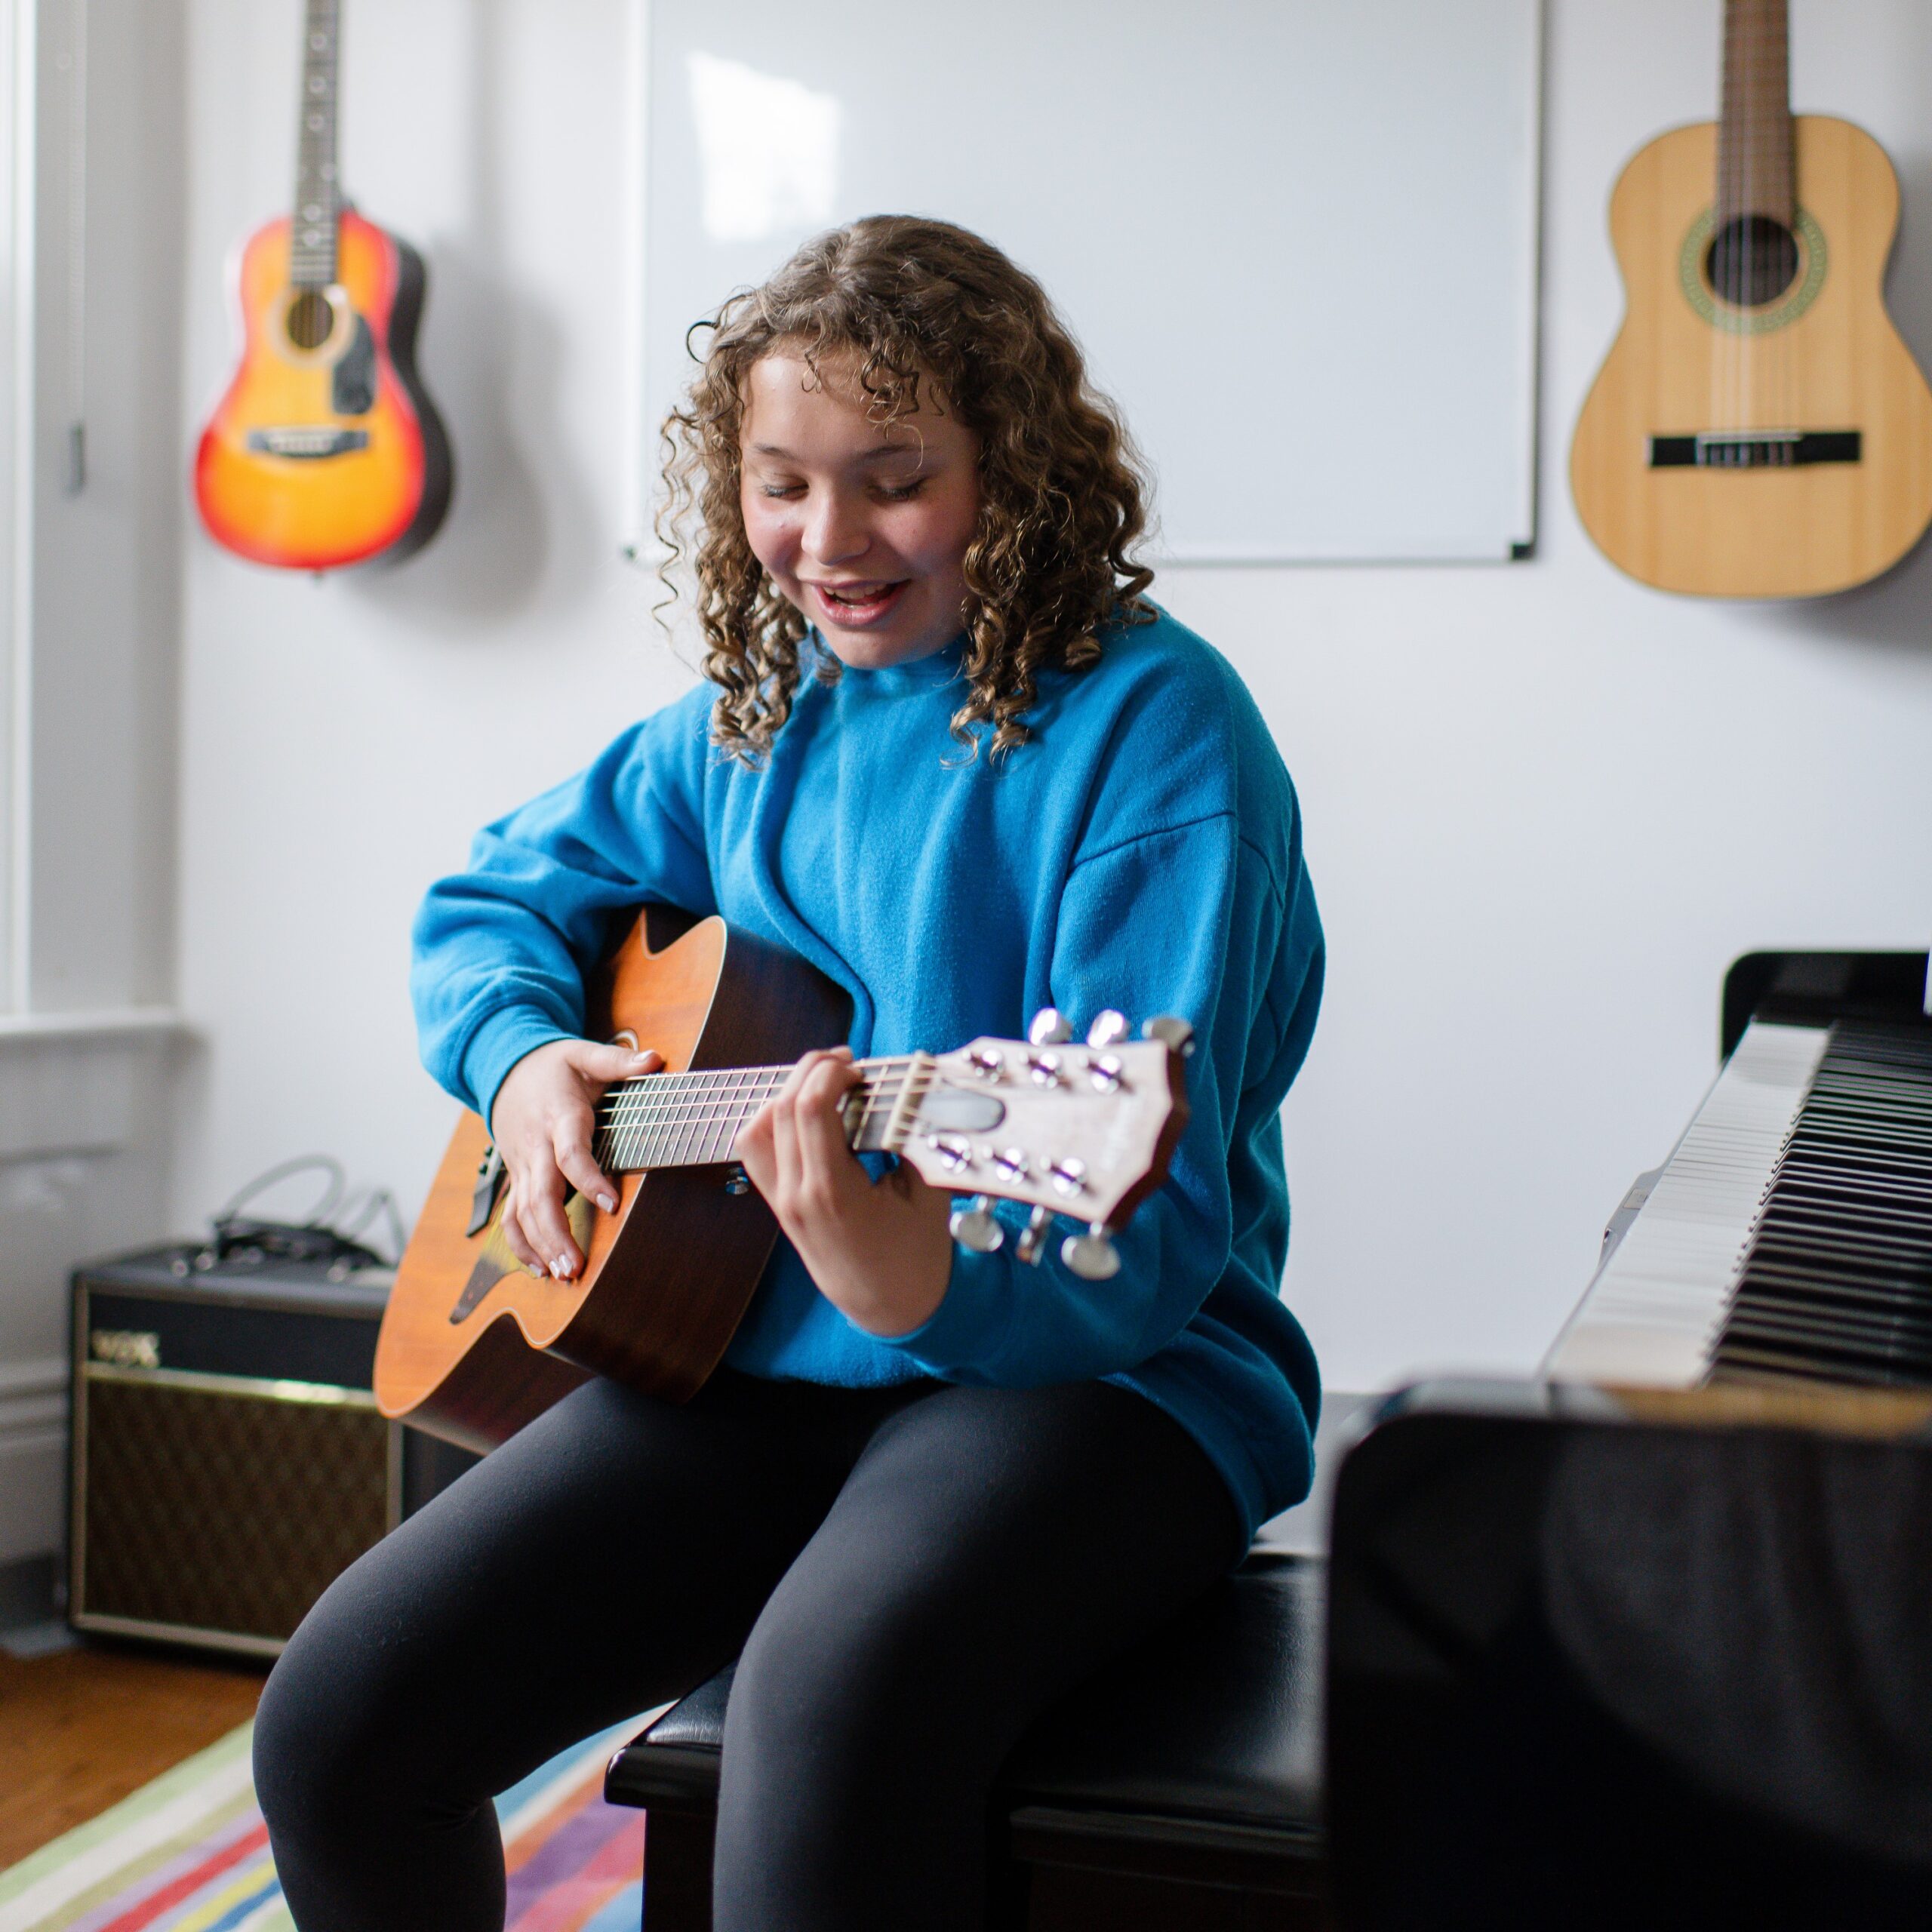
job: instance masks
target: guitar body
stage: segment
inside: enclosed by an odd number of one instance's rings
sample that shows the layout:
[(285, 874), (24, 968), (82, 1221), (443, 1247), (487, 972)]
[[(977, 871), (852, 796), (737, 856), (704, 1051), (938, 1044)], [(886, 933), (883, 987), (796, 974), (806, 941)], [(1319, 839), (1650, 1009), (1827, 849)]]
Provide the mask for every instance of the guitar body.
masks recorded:
[[(1629, 301), (1626, 318), (1587, 399), (1572, 446), (1571, 476), (1577, 509), (1591, 537), (1614, 564), (1640, 581), (1675, 592), (1738, 598), (1803, 598), (1841, 589), (1873, 577), (1903, 558), (1932, 521), (1932, 392), (1884, 309), (1881, 283), (1897, 229), (1900, 195), (1891, 163), (1875, 140), (1844, 120), (1807, 115), (1794, 120), (1801, 251), (1795, 278), (1779, 298), (1752, 309), (1734, 308), (1716, 297), (1704, 260), (1718, 163), (1716, 123), (1684, 127), (1648, 143), (1627, 165), (1613, 194), (1610, 224)], [(1794, 460), (1730, 467), (1691, 460), (1686, 438), (1756, 430), (1806, 438), (1789, 447)], [(1654, 438), (1666, 438), (1676, 460), (1660, 461)]]
[(433, 534), (448, 508), (452, 475), (443, 426), (414, 371), (414, 338), (425, 287), (422, 263), (412, 248), (346, 209), (338, 217), (336, 282), (325, 294), (291, 284), (291, 223), (285, 218), (265, 225), (244, 246), (235, 274), (243, 348), (240, 365), (199, 442), (193, 475), (197, 503), (209, 533), (226, 547), (259, 563), (317, 571), (411, 552)]
[[(481, 1119), (466, 1114), (455, 1131), (401, 1266), (377, 1344), (374, 1390), (382, 1412), (479, 1452), (498, 1444), (594, 1372), (675, 1402), (689, 1398), (717, 1365), (749, 1301), (777, 1237), (776, 1220), (755, 1192), (728, 1192), (728, 1164), (664, 1168), (617, 1177), (619, 1208), (606, 1216), (578, 1197), (569, 1209), (588, 1266), (574, 1281), (531, 1275), (512, 1259), (498, 1229), (501, 1201), (479, 1234), (465, 1234), (488, 1136)], [(671, 1073), (794, 1061), (807, 1050), (841, 1043), (850, 1023), (844, 994), (801, 959), (708, 918), (652, 909), (640, 918), (593, 991), (589, 1029), (600, 1038), (629, 1032), (641, 1048), (659, 1052)]]

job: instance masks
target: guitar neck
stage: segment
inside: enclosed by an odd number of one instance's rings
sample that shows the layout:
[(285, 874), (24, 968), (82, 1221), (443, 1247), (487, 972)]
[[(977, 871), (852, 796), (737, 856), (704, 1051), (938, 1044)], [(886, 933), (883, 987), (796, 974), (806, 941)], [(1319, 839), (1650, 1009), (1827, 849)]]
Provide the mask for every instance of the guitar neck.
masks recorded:
[(1725, 0), (1722, 93), (1716, 212), (1718, 226), (1751, 214), (1767, 217), (1789, 228), (1794, 223), (1796, 211), (1794, 139), (1790, 108), (1787, 0)]
[[(607, 1091), (599, 1106), (594, 1151), (608, 1173), (728, 1162), (738, 1133), (780, 1088), (792, 1069), (783, 1066), (679, 1074), (652, 1075), (617, 1084)], [(858, 1062), (861, 1079), (847, 1100), (844, 1110), (848, 1142), (856, 1151), (895, 1151), (903, 1140), (931, 1077), (931, 1061), (924, 1055), (912, 1055)]]
[(300, 288), (325, 289), (336, 281), (338, 217), (341, 206), (337, 162), (339, 0), (306, 0), (296, 192), (291, 228), (291, 281)]

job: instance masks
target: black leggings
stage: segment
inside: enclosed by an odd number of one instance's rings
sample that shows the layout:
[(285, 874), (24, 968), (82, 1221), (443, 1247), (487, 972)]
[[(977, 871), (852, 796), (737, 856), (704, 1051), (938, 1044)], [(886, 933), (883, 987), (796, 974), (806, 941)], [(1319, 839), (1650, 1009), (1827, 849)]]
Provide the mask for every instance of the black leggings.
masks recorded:
[(1236, 1559), (1241, 1537), (1232, 1499), (1193, 1438), (1142, 1398), (1098, 1383), (1014, 1391), (932, 1384), (871, 1391), (763, 1382), (725, 1372), (681, 1409), (595, 1381), (558, 1404), (360, 1560), (319, 1601), (278, 1663), (262, 1699), (254, 1739), (257, 1785), (284, 1888), (303, 1932), (500, 1932), (506, 1902), (503, 1863), (492, 1798), (574, 1740), (688, 1691), (743, 1650), (725, 1729), (714, 1884), (716, 1932), (911, 1932), (980, 1926), (986, 1906), (987, 1800), (1001, 1761), (1038, 1711), (1097, 1665), (1176, 1614)]

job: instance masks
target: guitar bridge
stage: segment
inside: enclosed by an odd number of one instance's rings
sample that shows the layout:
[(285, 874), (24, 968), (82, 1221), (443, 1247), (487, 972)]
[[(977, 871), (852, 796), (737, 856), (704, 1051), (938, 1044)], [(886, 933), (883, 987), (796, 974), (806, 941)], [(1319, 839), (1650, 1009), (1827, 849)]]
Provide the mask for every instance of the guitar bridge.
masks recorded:
[(1676, 467), (1734, 469), (1782, 468), (1825, 464), (1857, 464), (1863, 460), (1861, 431), (1737, 430), (1650, 437), (1649, 465), (1653, 469)]
[(247, 448), (252, 452), (301, 460), (325, 459), (366, 448), (369, 441), (367, 430), (330, 426), (285, 426), (252, 429), (247, 436)]

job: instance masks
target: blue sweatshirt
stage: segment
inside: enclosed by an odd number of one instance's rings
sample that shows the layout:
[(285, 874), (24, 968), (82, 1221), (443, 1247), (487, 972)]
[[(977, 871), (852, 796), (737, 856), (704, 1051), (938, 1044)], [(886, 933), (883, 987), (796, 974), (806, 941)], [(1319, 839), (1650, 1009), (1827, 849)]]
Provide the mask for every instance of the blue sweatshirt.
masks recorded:
[(1030, 742), (1002, 761), (965, 761), (947, 725), (963, 696), (958, 645), (910, 665), (801, 680), (795, 708), (761, 768), (726, 760), (708, 741), (712, 691), (703, 686), (623, 733), (590, 768), (480, 833), (467, 870), (435, 886), (417, 920), (413, 985), (425, 1064), (447, 1089), (485, 1116), (508, 1069), (535, 1047), (582, 1032), (584, 977), (647, 899), (712, 914), (800, 954), (851, 995), (856, 1055), (948, 1051), (980, 1033), (1019, 1038), (1036, 1009), (1055, 1005), (1082, 1032), (1103, 1008), (1191, 1020), (1198, 1047), (1186, 1067), (1192, 1116), (1164, 1185), (1120, 1232), (1118, 1274), (1090, 1283), (1063, 1267), (1054, 1238), (1035, 1267), (1014, 1257), (1023, 1208), (1001, 1204), (1011, 1238), (991, 1255), (955, 1247), (947, 1293), (924, 1325), (890, 1339), (861, 1331), (823, 1297), (783, 1238), (726, 1359), (750, 1374), (853, 1386), (921, 1377), (1010, 1386), (1105, 1377), (1142, 1393), (1195, 1435), (1226, 1481), (1250, 1528), (1306, 1493), (1319, 1379), (1305, 1334), (1278, 1297), (1290, 1226), (1278, 1109), (1308, 1048), (1320, 996), (1324, 950), (1291, 785), (1261, 716), (1229, 665), (1198, 637), (1165, 615), (1109, 634), (1094, 668), (1042, 674)]

